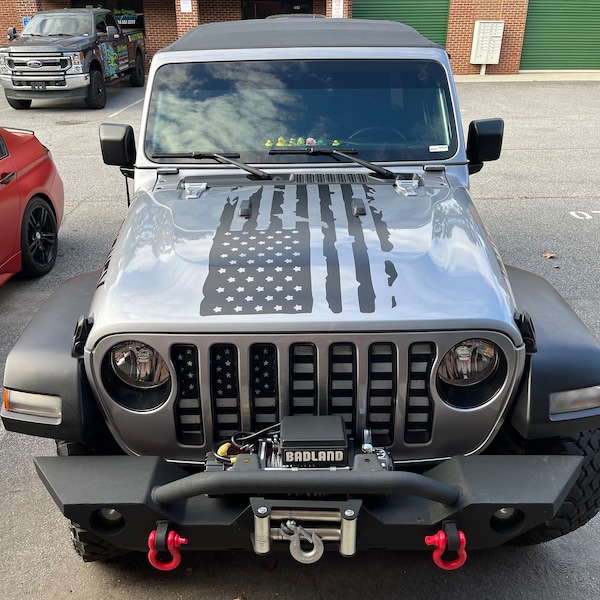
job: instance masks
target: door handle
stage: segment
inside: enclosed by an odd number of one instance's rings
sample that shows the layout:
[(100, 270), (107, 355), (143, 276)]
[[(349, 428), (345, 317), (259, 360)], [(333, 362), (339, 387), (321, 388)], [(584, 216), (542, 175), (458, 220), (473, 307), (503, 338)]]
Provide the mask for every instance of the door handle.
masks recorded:
[(0, 180), (0, 184), (3, 185), (8, 183), (15, 178), (15, 173), (13, 172), (8, 172), (10, 173), (5, 173), (1, 175)]

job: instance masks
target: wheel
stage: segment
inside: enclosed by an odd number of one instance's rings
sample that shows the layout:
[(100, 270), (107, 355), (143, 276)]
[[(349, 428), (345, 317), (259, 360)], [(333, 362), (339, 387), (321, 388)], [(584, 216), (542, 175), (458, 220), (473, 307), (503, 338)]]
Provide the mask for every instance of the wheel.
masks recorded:
[(31, 106), (32, 100), (28, 99), (18, 99), (10, 98), (6, 97), (7, 103), (13, 108), (17, 110), (25, 109), (29, 109)]
[(406, 141), (406, 136), (396, 128), (383, 126), (370, 126), (357, 130), (348, 137), (348, 142), (365, 143), (391, 143), (398, 140)]
[(567, 437), (541, 440), (528, 444), (527, 454), (577, 455), (585, 457), (580, 474), (557, 513), (553, 518), (513, 539), (510, 543), (523, 546), (543, 543), (557, 538), (573, 531), (584, 525), (597, 514), (600, 508), (600, 430), (591, 430)]
[[(69, 520), (69, 525), (73, 547), (78, 555), (82, 558), (84, 562), (95, 562), (112, 560), (121, 557), (130, 551), (116, 547), (75, 522)], [(56, 440), (57, 456), (78, 456), (94, 454), (94, 450), (84, 444), (60, 440)]]
[(136, 53), (135, 66), (130, 76), (130, 83), (132, 87), (143, 87), (145, 82), (145, 78), (144, 63), (143, 59), (140, 53)]
[(85, 102), (88, 107), (94, 109), (103, 109), (106, 103), (106, 88), (103, 76), (101, 72), (97, 70), (93, 70), (90, 75), (90, 84), (88, 88), (88, 93)]
[(22, 276), (28, 278), (39, 277), (49, 272), (54, 265), (56, 259), (58, 246), (58, 238), (56, 218), (47, 201), (37, 196), (31, 199), (25, 208), (21, 228)]

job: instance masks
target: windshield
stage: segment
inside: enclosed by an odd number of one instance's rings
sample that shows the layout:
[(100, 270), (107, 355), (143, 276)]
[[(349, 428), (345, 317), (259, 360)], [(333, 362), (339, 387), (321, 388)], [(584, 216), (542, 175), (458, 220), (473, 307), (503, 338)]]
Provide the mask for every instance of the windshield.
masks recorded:
[[(152, 91), (145, 140), (145, 155), (158, 162), (170, 162), (164, 154), (235, 152), (246, 162), (299, 162), (316, 160), (308, 154), (269, 153), (270, 149), (317, 146), (342, 150), (356, 150), (362, 159), (386, 161), (428, 161), (449, 158), (456, 152), (457, 145), (455, 121), (445, 71), (441, 65), (432, 60), (295, 60), (167, 64), (157, 71)], [(179, 162), (198, 160), (189, 158), (177, 158)], [(318, 160), (337, 160), (332, 155)]]
[(28, 23), (23, 30), (22, 35), (51, 36), (90, 36), (92, 21), (90, 14), (67, 14), (50, 14), (46, 15), (42, 14), (35, 15)]

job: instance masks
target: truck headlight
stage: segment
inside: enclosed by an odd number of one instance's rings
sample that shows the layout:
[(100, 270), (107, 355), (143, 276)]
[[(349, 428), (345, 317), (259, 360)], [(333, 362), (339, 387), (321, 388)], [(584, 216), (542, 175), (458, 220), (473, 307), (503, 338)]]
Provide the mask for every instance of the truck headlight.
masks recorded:
[(463, 341), (453, 346), (443, 357), (437, 370), (437, 388), (441, 398), (448, 404), (458, 408), (467, 409), (483, 405), (495, 395), (505, 382), (507, 371), (507, 364), (504, 355), (494, 343), (484, 339), (472, 338)]
[(82, 51), (77, 53), (70, 53), (66, 55), (70, 60), (71, 65), (67, 71), (69, 73), (83, 73), (83, 55)]
[(438, 373), (441, 380), (447, 384), (461, 387), (479, 384), (490, 378), (496, 371), (498, 364), (498, 350), (494, 344), (482, 339), (468, 339), (454, 346), (443, 358)]
[(5, 54), (0, 53), (0, 74), (10, 74), (10, 70), (8, 66), (7, 59), (7, 55)]
[(149, 345), (142, 342), (132, 340), (119, 343), (113, 346), (105, 356), (102, 365), (102, 374), (105, 387), (113, 399), (122, 406), (134, 410), (149, 410), (157, 407), (166, 402), (171, 388), (170, 382), (171, 378), (167, 363), (159, 353)]

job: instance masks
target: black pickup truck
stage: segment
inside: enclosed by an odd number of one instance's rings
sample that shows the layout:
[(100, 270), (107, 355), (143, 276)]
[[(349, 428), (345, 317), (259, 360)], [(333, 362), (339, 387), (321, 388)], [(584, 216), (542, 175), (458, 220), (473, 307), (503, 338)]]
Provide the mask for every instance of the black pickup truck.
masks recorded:
[(106, 85), (128, 76), (133, 87), (143, 87), (145, 80), (144, 64), (145, 56), (144, 35), (141, 29), (123, 30), (109, 9), (68, 9), (40, 12), (33, 16), (19, 36), (13, 27), (8, 30), (9, 44), (0, 48), (0, 79), (9, 105), (17, 110), (30, 108), (33, 99), (84, 99), (89, 108), (100, 109), (106, 105)]

